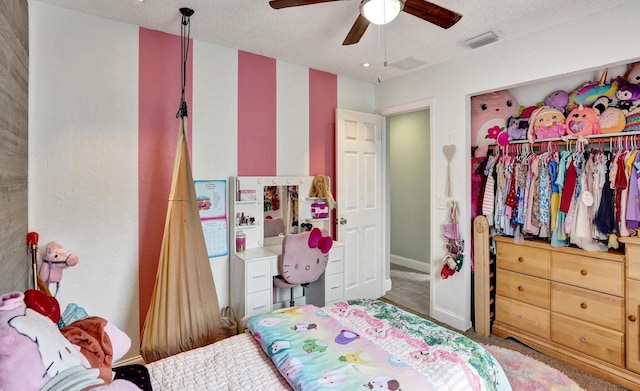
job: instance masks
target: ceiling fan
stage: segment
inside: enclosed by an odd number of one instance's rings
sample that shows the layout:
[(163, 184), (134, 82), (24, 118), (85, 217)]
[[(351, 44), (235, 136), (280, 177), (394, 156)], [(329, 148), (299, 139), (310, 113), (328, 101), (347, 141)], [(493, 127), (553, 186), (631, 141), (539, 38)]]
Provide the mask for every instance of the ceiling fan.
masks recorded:
[[(385, 6), (396, 7), (396, 13), (386, 20), (374, 23), (379, 24), (388, 23), (401, 10), (445, 29), (450, 28), (462, 18), (462, 15), (427, 1), (421, 0), (385, 0)], [(361, 12), (341, 45), (351, 45), (357, 43), (361, 38), (372, 21), (364, 16), (366, 12), (365, 8), (370, 6), (379, 1), (375, 0), (360, 0), (360, 7)], [(272, 8), (277, 9), (299, 6), (338, 1), (344, 0), (272, 0), (268, 3)]]

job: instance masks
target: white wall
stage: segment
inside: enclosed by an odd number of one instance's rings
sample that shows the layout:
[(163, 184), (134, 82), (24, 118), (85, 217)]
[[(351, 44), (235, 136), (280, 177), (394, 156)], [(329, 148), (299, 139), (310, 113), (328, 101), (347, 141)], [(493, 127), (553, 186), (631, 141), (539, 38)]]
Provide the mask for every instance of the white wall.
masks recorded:
[[(138, 43), (138, 27), (30, 0), (29, 181), (29, 230), (39, 232), (41, 246), (54, 239), (79, 256), (80, 264), (65, 271), (58, 300), (63, 308), (71, 301), (81, 305), (91, 314), (110, 320), (132, 337), (132, 349), (126, 357), (137, 356), (139, 343), (138, 266)], [(194, 179), (226, 179), (237, 174), (237, 103), (238, 99), (237, 50), (195, 40), (193, 44), (192, 162)], [(308, 68), (277, 61), (277, 175), (309, 175)], [(341, 108), (371, 112), (374, 108), (374, 88), (371, 84), (338, 77), (338, 101)], [(229, 303), (229, 257), (210, 259), (221, 308)]]
[[(482, 92), (506, 88), (521, 87), (518, 97), (523, 96), (523, 100), (532, 99), (521, 86), (534, 82), (546, 82), (572, 78), (570, 84), (575, 84), (578, 79), (588, 81), (608, 66), (614, 67), (640, 58), (640, 47), (621, 37), (636, 37), (640, 35), (640, 24), (636, 22), (640, 10), (640, 2), (633, 2), (614, 9), (555, 28), (515, 40), (496, 43), (473, 51), (467, 57), (434, 66), (400, 78), (384, 82), (376, 86), (376, 110), (380, 110), (425, 99), (432, 99), (434, 103), (431, 108), (433, 141), (430, 152), (432, 172), (444, 172), (447, 166), (441, 152), (443, 144), (455, 144), (458, 150), (451, 165), (452, 172), (465, 174), (452, 182), (453, 197), (461, 201), (461, 222), (465, 221), (463, 235), (470, 244), (471, 227), (470, 216), (470, 142), (469, 97)], [(469, 255), (472, 249), (467, 246), (464, 270), (445, 281), (432, 276), (433, 307), (432, 316), (461, 329), (467, 329), (471, 324), (470, 314), (471, 302)], [(431, 226), (432, 260), (441, 259), (444, 254), (443, 242), (440, 236), (440, 224), (445, 220), (445, 210), (436, 208), (436, 200), (444, 188), (444, 176), (433, 175), (431, 185), (433, 190), (431, 206), (432, 222)], [(611, 29), (597, 26), (611, 26), (612, 20), (620, 29), (620, 35), (605, 33)], [(545, 89), (539, 100), (550, 91)], [(535, 100), (521, 103), (535, 104)]]

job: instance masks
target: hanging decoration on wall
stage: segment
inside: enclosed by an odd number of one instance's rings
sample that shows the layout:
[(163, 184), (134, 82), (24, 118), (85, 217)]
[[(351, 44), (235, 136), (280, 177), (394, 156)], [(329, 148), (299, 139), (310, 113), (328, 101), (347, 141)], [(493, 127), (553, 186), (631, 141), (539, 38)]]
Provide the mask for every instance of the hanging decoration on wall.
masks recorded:
[(444, 145), (442, 149), (444, 155), (447, 161), (446, 175), (445, 196), (448, 197), (452, 197), (451, 185), (450, 170), (450, 163), (456, 151), (456, 146), (452, 144), (450, 145)]
[(177, 116), (180, 121), (178, 142), (163, 238), (155, 285), (150, 305), (143, 328), (141, 342), (141, 354), (146, 362), (155, 361), (178, 353), (210, 344), (216, 341), (221, 327), (220, 309), (199, 214), (187, 143), (187, 105), (185, 100), (186, 66), (189, 44), (189, 17), (193, 14), (193, 10), (181, 7), (182, 19), (181, 44), (182, 56), (182, 96)]
[(457, 201), (451, 201), (449, 207), (449, 211), (446, 222), (442, 226), (443, 235), (447, 241), (446, 246), (447, 253), (442, 260), (443, 265), (441, 269), (440, 274), (443, 279), (446, 279), (462, 269), (464, 257), (464, 241), (461, 237), (459, 229), (458, 214), (458, 205)]

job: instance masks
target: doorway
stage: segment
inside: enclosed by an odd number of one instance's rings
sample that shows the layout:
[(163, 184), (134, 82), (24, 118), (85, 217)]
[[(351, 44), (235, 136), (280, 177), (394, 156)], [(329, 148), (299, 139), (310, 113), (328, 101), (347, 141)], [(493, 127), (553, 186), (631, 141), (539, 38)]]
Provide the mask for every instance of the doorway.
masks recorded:
[(415, 310), (426, 315), (430, 315), (431, 299), (430, 291), (431, 267), (431, 251), (430, 234), (431, 220), (430, 211), (431, 197), (430, 158), (431, 142), (430, 125), (431, 121), (429, 107), (423, 107), (409, 111), (387, 115), (386, 120), (387, 138), (388, 196), (389, 258), (390, 262), (388, 274), (391, 281), (391, 290), (384, 294), (386, 298), (398, 304)]

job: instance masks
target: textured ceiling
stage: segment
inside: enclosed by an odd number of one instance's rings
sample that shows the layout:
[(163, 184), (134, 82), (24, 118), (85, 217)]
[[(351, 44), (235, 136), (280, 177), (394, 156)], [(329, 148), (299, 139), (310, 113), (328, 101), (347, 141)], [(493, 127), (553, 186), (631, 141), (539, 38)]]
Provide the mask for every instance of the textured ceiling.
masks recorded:
[[(504, 41), (549, 28), (635, 0), (437, 0), (431, 1), (463, 15), (462, 19), (450, 29), (445, 30), (403, 12), (393, 21), (384, 27), (370, 26), (359, 43), (347, 47), (341, 44), (359, 13), (359, 0), (346, 0), (275, 10), (270, 7), (267, 0), (120, 0), (29, 0), (44, 2), (101, 16), (152, 29), (179, 35), (181, 16), (179, 8), (188, 7), (196, 11), (191, 18), (191, 38), (246, 51), (369, 82), (389, 80), (420, 68), (469, 54), (472, 50), (461, 44), (464, 40), (492, 30)], [(409, 70), (393, 66), (399, 62), (425, 64)], [(370, 67), (361, 67), (364, 62), (371, 63)]]

